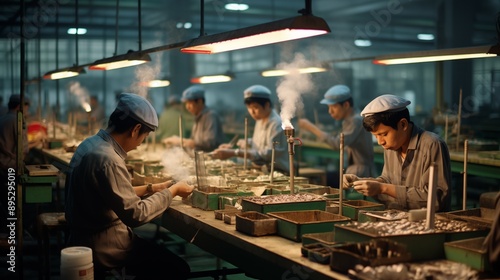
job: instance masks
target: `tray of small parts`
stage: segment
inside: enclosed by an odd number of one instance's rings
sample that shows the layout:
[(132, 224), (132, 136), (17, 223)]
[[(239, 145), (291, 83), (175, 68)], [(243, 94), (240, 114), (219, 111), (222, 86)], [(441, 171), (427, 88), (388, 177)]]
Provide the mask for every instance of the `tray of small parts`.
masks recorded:
[(391, 221), (400, 220), (406, 218), (407, 220), (408, 216), (408, 212), (392, 209), (389, 210), (375, 211), (367, 211), (363, 210), (359, 211), (358, 216), (358, 221), (361, 222), (370, 221), (368, 222), (387, 221)]
[(425, 220), (411, 222), (405, 219), (395, 221), (373, 222), (353, 222), (346, 224), (335, 224), (335, 241), (344, 242), (361, 242), (376, 239), (385, 238), (406, 245), (408, 251), (411, 253), (412, 261), (417, 261), (437, 259), (441, 259), (445, 257), (444, 248), (444, 242), (452, 241), (476, 237), (484, 236), (488, 233), (487, 229), (462, 221), (442, 219), (436, 219), (434, 225), (434, 229), (427, 229)]
[(394, 264), (409, 261), (411, 257), (410, 253), (406, 250), (406, 246), (394, 241), (386, 239), (378, 239), (365, 242), (345, 244), (331, 248), (330, 267), (332, 270), (339, 271), (344, 273), (358, 265), (368, 265), (373, 266)]
[(367, 211), (372, 210), (374, 211), (379, 210), (384, 210), (385, 208), (386, 207), (382, 204), (364, 200), (348, 200), (343, 202), (342, 207), (342, 214), (352, 219), (353, 220), (358, 220), (358, 217), (359, 211), (363, 210)]
[(242, 198), (242, 212), (251, 211), (256, 211), (265, 214), (269, 212), (289, 211), (308, 210), (326, 210), (326, 199), (320, 195), (308, 193), (299, 193), (295, 194), (284, 194), (255, 197)]
[(472, 223), (475, 223), (486, 226), (491, 227), (494, 217), (495, 213), (495, 209), (485, 208), (475, 208), (471, 209), (453, 211), (441, 214), (442, 215), (449, 219), (455, 219), (468, 221)]
[(303, 234), (325, 232), (332, 232), (334, 229), (334, 224), (341, 223), (345, 223), (351, 220), (347, 217), (346, 217), (320, 210), (303, 210), (299, 211), (268, 212), (268, 215), (277, 219), (277, 234), (290, 240), (300, 242)]

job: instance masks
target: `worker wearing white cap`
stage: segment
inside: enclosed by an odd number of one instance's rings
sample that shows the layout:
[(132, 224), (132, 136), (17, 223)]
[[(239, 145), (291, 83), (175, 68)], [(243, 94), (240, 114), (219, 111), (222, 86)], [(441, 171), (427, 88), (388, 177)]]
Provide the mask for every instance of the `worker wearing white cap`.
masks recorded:
[[(350, 173), (362, 177), (376, 176), (376, 172), (374, 162), (374, 155), (372, 138), (371, 134), (364, 129), (362, 123), (362, 118), (357, 110), (353, 107), (353, 101), (350, 89), (344, 85), (335, 85), (326, 91), (320, 103), (328, 106), (328, 111), (331, 117), (338, 121), (342, 121), (342, 131), (347, 152), (347, 162), (346, 173)], [(300, 118), (298, 122), (300, 128), (312, 132), (320, 141), (325, 142), (334, 149), (339, 150), (340, 146), (340, 135), (332, 135), (323, 131), (318, 127), (305, 118)]]
[[(205, 89), (198, 85), (193, 85), (184, 90), (181, 100), (184, 102), (186, 109), (195, 117), (194, 122), (189, 139), (183, 139), (183, 145), (187, 148), (208, 152), (217, 148), (220, 144), (224, 143), (225, 137), (222, 127), (222, 123), (217, 112), (206, 106), (205, 101)], [(163, 140), (163, 143), (168, 144), (180, 144), (180, 138), (176, 136), (174, 137), (169, 137)]]
[(427, 204), (430, 165), (436, 164), (435, 172), (436, 180), (437, 200), (436, 211), (449, 211), (451, 202), (450, 189), (451, 175), (450, 156), (446, 143), (435, 134), (422, 129), (410, 121), (410, 116), (407, 107), (411, 102), (395, 95), (386, 94), (376, 98), (367, 105), (361, 113), (364, 127), (374, 135), (379, 143), (384, 149), (384, 166), (381, 176), (374, 178), (359, 178), (352, 174), (345, 174), (344, 181), (344, 187), (354, 186), (355, 190), (365, 195), (374, 197), (385, 203), (387, 208), (405, 210), (426, 208)]
[[(286, 137), (281, 126), (282, 125), (281, 118), (272, 107), (271, 90), (264, 86), (260, 85), (253, 85), (244, 90), (243, 94), (244, 98), (244, 102), (251, 117), (256, 121), (252, 137), (249, 140), (249, 148), (247, 151), (247, 156), (255, 166), (265, 166), (270, 170), (272, 158), (273, 143), (275, 146), (275, 155), (274, 170), (285, 174), (289, 174), (289, 160)], [(233, 149), (225, 144), (221, 145), (214, 153), (214, 158), (226, 159), (232, 157), (244, 157), (245, 140), (238, 142), (239, 149)]]
[[(121, 275), (125, 270), (125, 274), (136, 279), (186, 279), (190, 269), (184, 260), (162, 247), (138, 237), (131, 229), (149, 222), (165, 212), (175, 196), (187, 197), (193, 191), (193, 187), (184, 182), (173, 183), (172, 181), (133, 187), (125, 162), (128, 152), (140, 145), (149, 134), (158, 127), (158, 118), (153, 107), (146, 99), (135, 94), (123, 93), (119, 96), (117, 107), (110, 116), (107, 128), (84, 140), (77, 148), (71, 160), (66, 182), (67, 195), (65, 213), (70, 230), (67, 246), (84, 246), (92, 249), (95, 279), (104, 279), (104, 272), (114, 270)], [(147, 192), (151, 195), (143, 198), (138, 196)]]

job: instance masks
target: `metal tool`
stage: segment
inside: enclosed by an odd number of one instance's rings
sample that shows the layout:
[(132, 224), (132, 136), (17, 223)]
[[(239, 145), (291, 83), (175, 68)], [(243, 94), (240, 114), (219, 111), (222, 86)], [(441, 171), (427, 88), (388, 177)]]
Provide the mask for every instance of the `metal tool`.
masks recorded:
[(339, 173), (339, 215), (343, 216), (342, 215), (343, 201), (343, 192), (342, 188), (343, 182), (343, 176), (344, 156), (344, 134), (340, 132), (340, 142), (339, 153), (340, 158)]

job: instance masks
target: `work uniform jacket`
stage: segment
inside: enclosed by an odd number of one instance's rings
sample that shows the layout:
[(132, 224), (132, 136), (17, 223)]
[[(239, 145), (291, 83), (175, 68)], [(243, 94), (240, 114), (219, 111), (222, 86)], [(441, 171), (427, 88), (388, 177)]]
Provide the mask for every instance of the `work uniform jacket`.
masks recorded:
[(449, 211), (451, 202), (450, 188), (451, 178), (451, 168), (449, 151), (446, 143), (435, 134), (431, 132), (425, 131), (413, 124), (412, 132), (405, 159), (402, 159), (400, 151), (388, 150), (384, 150), (384, 165), (382, 173), (379, 178), (384, 182), (396, 185), (396, 198), (383, 194), (378, 195), (378, 198), (385, 203), (388, 209), (396, 209), (405, 210), (426, 208), (427, 204), (430, 166), (435, 163), (436, 188), (437, 198), (436, 211)]
[(221, 120), (216, 112), (205, 107), (200, 114), (195, 117), (195, 122), (192, 129), (191, 136), (195, 144), (195, 150), (199, 150), (207, 152), (212, 151), (217, 148), (220, 144), (224, 143), (225, 137), (223, 132)]
[[(374, 164), (374, 154), (372, 136), (370, 132), (366, 131), (363, 126), (363, 122), (362, 118), (356, 110), (352, 110), (351, 114), (347, 116), (342, 122), (342, 132), (344, 136), (344, 142), (347, 158), (347, 166), (343, 166), (346, 174), (354, 174), (360, 177), (374, 177), (378, 175)], [(323, 136), (324, 141), (335, 150), (340, 150), (340, 135), (333, 135), (325, 133)]]
[(67, 181), (66, 218), (70, 228), (69, 245), (90, 247), (93, 251), (95, 264), (108, 268), (114, 268), (123, 266), (133, 245), (135, 237), (131, 228), (139, 226), (148, 222), (162, 214), (168, 207), (172, 200), (172, 193), (167, 189), (156, 193), (144, 199), (137, 196), (132, 186), (130, 177), (125, 164), (126, 153), (118, 143), (104, 130), (100, 130), (97, 134), (84, 140), (78, 147), (70, 163), (70, 169), (67, 175)]

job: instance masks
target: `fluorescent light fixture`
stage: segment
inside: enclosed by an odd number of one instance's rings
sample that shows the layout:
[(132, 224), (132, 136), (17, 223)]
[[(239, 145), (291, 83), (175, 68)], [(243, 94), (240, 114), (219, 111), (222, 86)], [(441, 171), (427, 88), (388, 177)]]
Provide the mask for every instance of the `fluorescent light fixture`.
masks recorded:
[(153, 88), (166, 87), (170, 85), (170, 81), (167, 79), (157, 79), (149, 81), (146, 82), (142, 82), (141, 85), (146, 86), (150, 88)]
[(212, 35), (202, 36), (188, 41), (180, 50), (185, 53), (204, 54), (211, 54), (234, 50), (247, 48), (298, 39), (321, 35), (331, 32), (326, 22), (321, 18), (308, 14), (294, 17), (235, 30)]
[(71, 66), (73, 67), (69, 67), (61, 69), (50, 71), (44, 74), (43, 77), (45, 79), (54, 80), (72, 77), (82, 74), (86, 73), (83, 67), (79, 66)]
[(432, 34), (420, 33), (422, 34), (418, 34), (417, 37), (420, 40), (427, 41), (431, 41), (435, 39), (434, 35)]
[(125, 54), (116, 56), (95, 61), (94, 63), (89, 66), (89, 70), (110, 70), (127, 67), (139, 65), (151, 61), (150, 57), (147, 53), (141, 52), (134, 52), (130, 50)]
[(372, 45), (372, 44), (370, 40), (356, 39), (354, 42), (355, 45), (359, 47), (368, 47)]
[(324, 72), (329, 70), (329, 67), (325, 67), (321, 66), (322, 67), (318, 67), (312, 66), (314, 67), (307, 67), (295, 69), (274, 69), (266, 70), (261, 72), (261, 76), (266, 77), (284, 76), (287, 75), (291, 74), (293, 72), (297, 72), (301, 74), (312, 73)]
[(85, 28), (70, 28), (67, 30), (67, 34), (73, 35), (77, 34), (78, 35), (83, 35), (87, 33), (87, 29)]
[(418, 63), (425, 62), (431, 62), (451, 60), (495, 57), (500, 53), (500, 45), (496, 45), (494, 46), (482, 46), (462, 48), (434, 50), (414, 52), (381, 56), (376, 57), (373, 61), (374, 64), (386, 65)]
[(191, 78), (191, 83), (198, 84), (218, 83), (223, 82), (227, 82), (231, 81), (234, 77), (234, 75), (230, 73), (213, 75), (208, 75), (197, 77)]
[(228, 3), (224, 6), (226, 10), (237, 11), (244, 11), (248, 9), (249, 7), (249, 5), (241, 3)]

